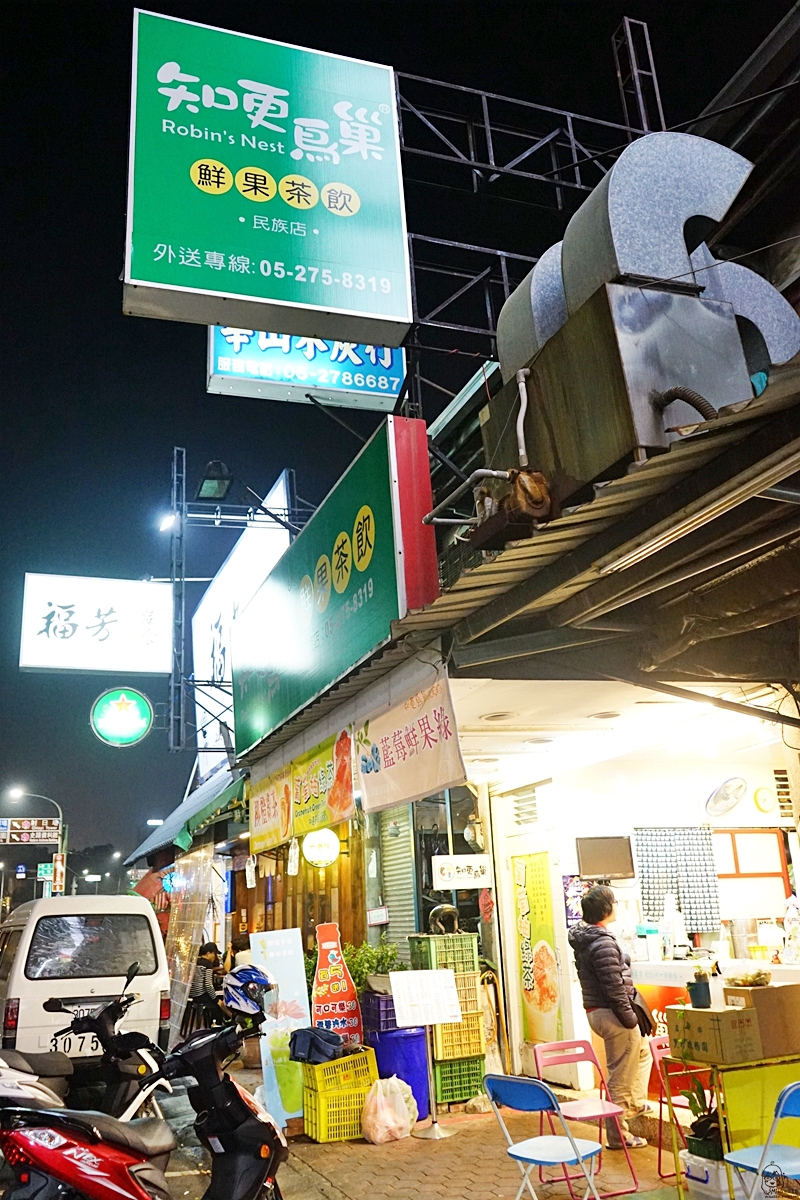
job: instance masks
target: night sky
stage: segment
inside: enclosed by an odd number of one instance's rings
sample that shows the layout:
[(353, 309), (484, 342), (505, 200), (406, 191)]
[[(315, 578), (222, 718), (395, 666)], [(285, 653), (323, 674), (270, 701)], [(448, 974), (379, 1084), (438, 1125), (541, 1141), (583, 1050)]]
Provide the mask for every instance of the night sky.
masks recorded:
[[(2, 588), (0, 793), (14, 783), (59, 800), (69, 823), (71, 848), (111, 841), (127, 854), (145, 837), (147, 816), (164, 816), (181, 800), (193, 756), (168, 754), (165, 733), (154, 732), (140, 747), (119, 751), (101, 745), (88, 726), (89, 705), (108, 686), (136, 681), (115, 677), (19, 673), (17, 662), (24, 571), (136, 578), (169, 574), (169, 537), (158, 532), (158, 519), (168, 506), (172, 446), (187, 447), (190, 488), (209, 459), (224, 459), (238, 480), (264, 493), (283, 466), (295, 468), (299, 493), (317, 503), (358, 450), (354, 439), (310, 407), (206, 395), (204, 327), (122, 317), (120, 274), (123, 262), (132, 5), (118, 1), (7, 2), (3, 7), (4, 141), (2, 158), (3, 312)], [(622, 120), (609, 39), (624, 14), (648, 21), (668, 125), (687, 120), (701, 110), (789, 9), (791, 0), (726, 0), (683, 3), (606, 2), (436, 3), (196, 2), (154, 4), (155, 10), (187, 19), (389, 64), (403, 70), (616, 121)], [(461, 230), (449, 227), (445, 192), (408, 192), (409, 228), (460, 240)], [(188, 575), (211, 575), (231, 548), (228, 534), (192, 529), (188, 545)], [(535, 255), (555, 239), (533, 212), (515, 224), (502, 248)], [(140, 680), (153, 701), (167, 700), (165, 677)], [(368, 433), (377, 420), (357, 413), (351, 421)], [(189, 586), (189, 614), (203, 590)], [(425, 413), (430, 421), (446, 400), (442, 395)], [(2, 798), (0, 815), (20, 812)]]

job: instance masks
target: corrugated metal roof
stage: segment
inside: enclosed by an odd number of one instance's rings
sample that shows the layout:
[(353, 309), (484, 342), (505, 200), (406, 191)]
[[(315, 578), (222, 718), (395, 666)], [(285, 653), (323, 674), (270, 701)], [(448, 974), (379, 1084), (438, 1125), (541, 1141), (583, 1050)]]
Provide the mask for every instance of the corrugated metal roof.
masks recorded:
[[(800, 404), (800, 363), (776, 372), (772, 383), (762, 397), (745, 405), (736, 405), (715, 420), (686, 428), (666, 453), (651, 458), (626, 476), (597, 486), (593, 499), (570, 510), (535, 533), (533, 537), (509, 547), (476, 566), (466, 568), (454, 584), (426, 609), (413, 611), (391, 626), (395, 644), (380, 652), (282, 728), (243, 761), (262, 758), (324, 714), (396, 666), (407, 654), (405, 646), (410, 638), (415, 649), (474, 614), (538, 572), (561, 559), (648, 502), (670, 490), (745, 439), (781, 411)], [(599, 577), (596, 569), (577, 571), (527, 609), (549, 608), (584, 589)]]
[(164, 824), (154, 829), (147, 839), (125, 860), (125, 865), (129, 865), (146, 856), (174, 843), (181, 845), (181, 837), (191, 845), (191, 833), (206, 815), (212, 815), (214, 810), (221, 810), (243, 796), (244, 778), (233, 780), (230, 771), (226, 769), (218, 771), (187, 796), (177, 808), (165, 819)]

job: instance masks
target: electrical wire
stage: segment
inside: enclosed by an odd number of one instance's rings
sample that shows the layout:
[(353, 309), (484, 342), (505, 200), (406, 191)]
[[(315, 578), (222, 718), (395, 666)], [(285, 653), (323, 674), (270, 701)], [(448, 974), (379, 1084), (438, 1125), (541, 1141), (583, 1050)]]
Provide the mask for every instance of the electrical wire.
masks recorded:
[[(708, 113), (703, 113), (689, 120), (667, 128), (664, 132), (674, 132), (733, 110), (756, 101), (787, 90), (799, 84), (800, 80), (794, 80), (777, 88), (746, 98), (731, 105)], [(615, 154), (626, 149), (632, 142), (627, 142), (557, 168), (539, 177), (543, 179), (553, 178), (565, 171), (570, 170), (582, 165), (597, 161), (611, 154)], [(663, 132), (662, 131), (642, 131), (643, 135), (649, 132)]]

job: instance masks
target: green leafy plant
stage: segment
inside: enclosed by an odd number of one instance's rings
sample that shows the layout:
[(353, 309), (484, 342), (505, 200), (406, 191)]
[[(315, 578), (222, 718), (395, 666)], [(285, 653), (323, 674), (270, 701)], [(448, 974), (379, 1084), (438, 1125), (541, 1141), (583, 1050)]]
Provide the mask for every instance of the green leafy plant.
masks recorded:
[[(715, 1107), (713, 1094), (706, 1092), (701, 1082), (695, 1079), (692, 1088), (681, 1090), (681, 1095), (686, 1098), (691, 1113), (694, 1118), (690, 1128), (693, 1137), (712, 1144), (715, 1150), (718, 1150), (720, 1159), (722, 1150), (719, 1114)], [(696, 1146), (695, 1152), (701, 1148)]]
[[(365, 941), (357, 947), (347, 942), (343, 947), (343, 957), (359, 994), (365, 989), (368, 975), (387, 974), (391, 971), (407, 970), (407, 966), (399, 960), (399, 951), (397, 945), (387, 941), (385, 932), (381, 937), (379, 944), (374, 946)], [(316, 951), (304, 954), (306, 978), (309, 996), (312, 992), (317, 960)]]

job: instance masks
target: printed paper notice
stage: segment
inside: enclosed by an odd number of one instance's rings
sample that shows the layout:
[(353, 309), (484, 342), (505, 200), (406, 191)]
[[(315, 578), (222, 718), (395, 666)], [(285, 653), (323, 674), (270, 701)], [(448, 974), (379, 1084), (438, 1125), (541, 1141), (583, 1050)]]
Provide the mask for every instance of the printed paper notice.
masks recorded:
[(405, 1028), (447, 1023), (461, 1023), (462, 1015), (453, 970), (420, 970), (422, 971), (389, 972), (394, 1003), (397, 1028)]

